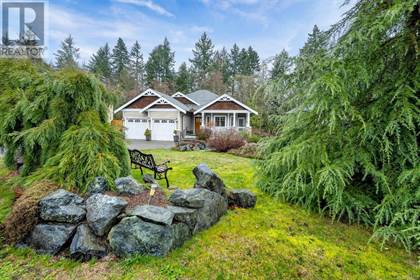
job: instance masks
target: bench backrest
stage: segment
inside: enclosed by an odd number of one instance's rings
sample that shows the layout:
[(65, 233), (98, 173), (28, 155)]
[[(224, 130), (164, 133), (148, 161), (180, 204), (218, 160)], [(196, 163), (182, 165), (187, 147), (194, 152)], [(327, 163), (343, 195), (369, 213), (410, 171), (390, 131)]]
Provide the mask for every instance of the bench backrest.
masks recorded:
[(152, 169), (153, 169), (157, 166), (156, 165), (153, 155), (149, 154), (145, 154), (137, 150), (129, 150), (129, 152), (131, 163), (138, 164), (145, 167)]

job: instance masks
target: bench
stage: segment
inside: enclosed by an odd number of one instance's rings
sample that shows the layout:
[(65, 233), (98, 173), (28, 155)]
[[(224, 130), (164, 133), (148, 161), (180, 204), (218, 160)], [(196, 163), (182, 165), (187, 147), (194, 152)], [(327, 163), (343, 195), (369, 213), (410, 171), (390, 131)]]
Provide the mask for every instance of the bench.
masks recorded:
[(160, 164), (156, 164), (154, 158), (152, 154), (146, 154), (141, 152), (137, 150), (129, 150), (130, 159), (132, 167), (137, 168), (137, 166), (140, 170), (142, 175), (143, 175), (143, 171), (142, 167), (146, 168), (153, 171), (154, 173), (154, 179), (161, 180), (161, 179), (165, 179), (166, 180), (167, 188), (169, 188), (169, 183), (167, 175), (168, 170), (172, 170), (172, 168), (167, 165), (170, 161), (166, 161)]

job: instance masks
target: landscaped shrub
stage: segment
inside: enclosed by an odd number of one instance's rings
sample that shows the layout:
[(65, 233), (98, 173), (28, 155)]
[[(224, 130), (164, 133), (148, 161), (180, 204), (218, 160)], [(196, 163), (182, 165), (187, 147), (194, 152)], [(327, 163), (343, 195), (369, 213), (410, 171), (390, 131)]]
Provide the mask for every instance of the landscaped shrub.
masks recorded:
[(210, 137), (212, 134), (212, 130), (209, 128), (200, 128), (197, 132), (197, 138), (198, 140), (207, 141)]
[[(416, 0), (398, 1), (379, 1), (361, 0), (346, 14), (344, 19), (336, 25), (327, 33), (320, 32), (308, 41), (297, 60), (292, 87), (294, 95), (293, 102), (300, 105), (278, 120), (279, 135), (266, 141), (262, 146), (263, 160), (259, 161), (259, 187), (272, 195), (345, 221), (363, 223), (374, 227), (374, 236), (402, 243), (406, 248), (414, 250), (420, 248), (420, 192), (419, 129), (420, 125), (419, 94), (419, 4)], [(327, 43), (333, 44), (330, 48)]]
[(229, 153), (238, 156), (250, 158), (259, 158), (258, 149), (259, 145), (255, 143), (248, 143), (237, 149), (231, 149), (227, 152)]
[(70, 188), (76, 187), (80, 190), (84, 190), (89, 182), (96, 176), (104, 176), (111, 184), (116, 176), (126, 176), (129, 172), (128, 155), (122, 133), (108, 123), (108, 109), (114, 99), (113, 95), (105, 89), (104, 85), (93, 76), (79, 70), (69, 69), (58, 71), (54, 71), (41, 64), (33, 64), (28, 61), (14, 60), (0, 60), (0, 74), (4, 74), (8, 80), (0, 82), (0, 145), (7, 147), (5, 162), (9, 167), (14, 167), (14, 159), (16, 151), (21, 151), (23, 155), (23, 175), (29, 175), (36, 171), (30, 178), (34, 180), (40, 178), (51, 179)]
[(256, 143), (260, 141), (263, 137), (257, 134), (256, 134), (249, 132), (241, 132), (240, 135), (244, 138), (246, 142), (251, 143)]
[(244, 145), (246, 143), (245, 141), (237, 131), (233, 129), (227, 129), (229, 130), (224, 130), (214, 131), (211, 136), (208, 140), (207, 143), (209, 147), (217, 151), (221, 152), (225, 152), (231, 149), (235, 149), (240, 147)]
[(11, 212), (2, 225), (2, 234), (6, 243), (13, 244), (22, 240), (33, 228), (37, 224), (38, 210), (38, 204), (41, 198), (42, 198), (54, 190), (59, 189), (57, 185), (47, 181), (42, 181), (36, 183), (24, 191), (22, 195), (17, 199), (12, 208)]

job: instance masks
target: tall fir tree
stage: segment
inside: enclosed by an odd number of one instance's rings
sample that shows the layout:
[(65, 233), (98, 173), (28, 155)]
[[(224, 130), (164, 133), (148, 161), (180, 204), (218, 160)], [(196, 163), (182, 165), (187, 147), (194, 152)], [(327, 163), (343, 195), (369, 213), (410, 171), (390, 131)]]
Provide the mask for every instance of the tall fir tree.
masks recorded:
[(205, 31), (201, 36), (199, 40), (195, 45), (195, 47), (193, 50), (193, 58), (189, 60), (192, 64), (192, 68), (194, 72), (195, 83), (200, 86), (206, 78), (211, 69), (212, 64), (212, 60), (214, 52), (214, 46), (211, 40)]
[(177, 91), (184, 93), (188, 93), (192, 91), (192, 75), (185, 62), (180, 65), (178, 72), (176, 74), (174, 91), (179, 92)]
[(113, 48), (112, 55), (112, 66), (113, 72), (117, 79), (119, 78), (119, 77), (123, 72), (128, 70), (129, 65), (130, 61), (128, 51), (125, 43), (122, 38), (118, 38), (116, 46)]
[(174, 79), (174, 66), (175, 62), (174, 58), (174, 54), (171, 50), (169, 41), (165, 38), (163, 43), (154, 48), (150, 54), (149, 58), (145, 66), (146, 74), (146, 79), (148, 86), (152, 86), (157, 83), (158, 84), (165, 84), (169, 88), (171, 87)]
[(276, 79), (285, 76), (291, 70), (292, 64), (292, 59), (289, 55), (287, 51), (284, 49), (279, 54), (275, 56), (273, 64), (273, 67), (270, 74), (271, 74), (271, 79), (275, 80)]
[(104, 47), (99, 48), (99, 49), (96, 54), (93, 54), (89, 62), (88, 67), (89, 71), (96, 74), (98, 77), (108, 85), (110, 84), (110, 81), (112, 77), (111, 56), (110, 49), (108, 43), (106, 43)]
[(75, 44), (73, 37), (72, 38), (71, 34), (62, 42), (61, 43), (61, 47), (55, 54), (56, 60), (55, 65), (57, 68), (61, 68), (72, 67), (77, 68), (78, 66), (78, 60), (80, 56), (79, 52), (79, 48), (76, 47)]
[(223, 47), (220, 51), (216, 51), (213, 57), (212, 70), (221, 73), (223, 78), (223, 82), (226, 83), (228, 82), (230, 75), (229, 70), (229, 56), (227, 52), (225, 47)]
[(133, 77), (134, 77), (136, 89), (139, 90), (143, 90), (144, 86), (144, 66), (143, 55), (141, 51), (141, 47), (137, 40), (133, 46), (130, 52), (130, 72)]

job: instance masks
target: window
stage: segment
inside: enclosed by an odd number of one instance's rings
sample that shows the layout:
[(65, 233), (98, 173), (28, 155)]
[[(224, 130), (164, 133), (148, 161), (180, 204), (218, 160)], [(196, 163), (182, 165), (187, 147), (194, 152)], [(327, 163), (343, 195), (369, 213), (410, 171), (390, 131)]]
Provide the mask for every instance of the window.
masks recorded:
[(160, 122), (164, 123), (168, 123), (168, 120), (163, 120)]
[(160, 120), (156, 120), (155, 118), (154, 123), (160, 123)]
[(169, 123), (175, 123), (175, 120), (169, 120)]
[(245, 117), (239, 117), (238, 120), (238, 126), (241, 127), (245, 127)]
[(215, 126), (218, 127), (225, 127), (226, 125), (226, 116), (215, 116)]
[(140, 123), (140, 119), (135, 119), (135, 121), (136, 123)]
[(147, 119), (142, 119), (142, 121), (143, 123), (147, 123)]
[(128, 122), (134, 122), (134, 119), (128, 119)]

